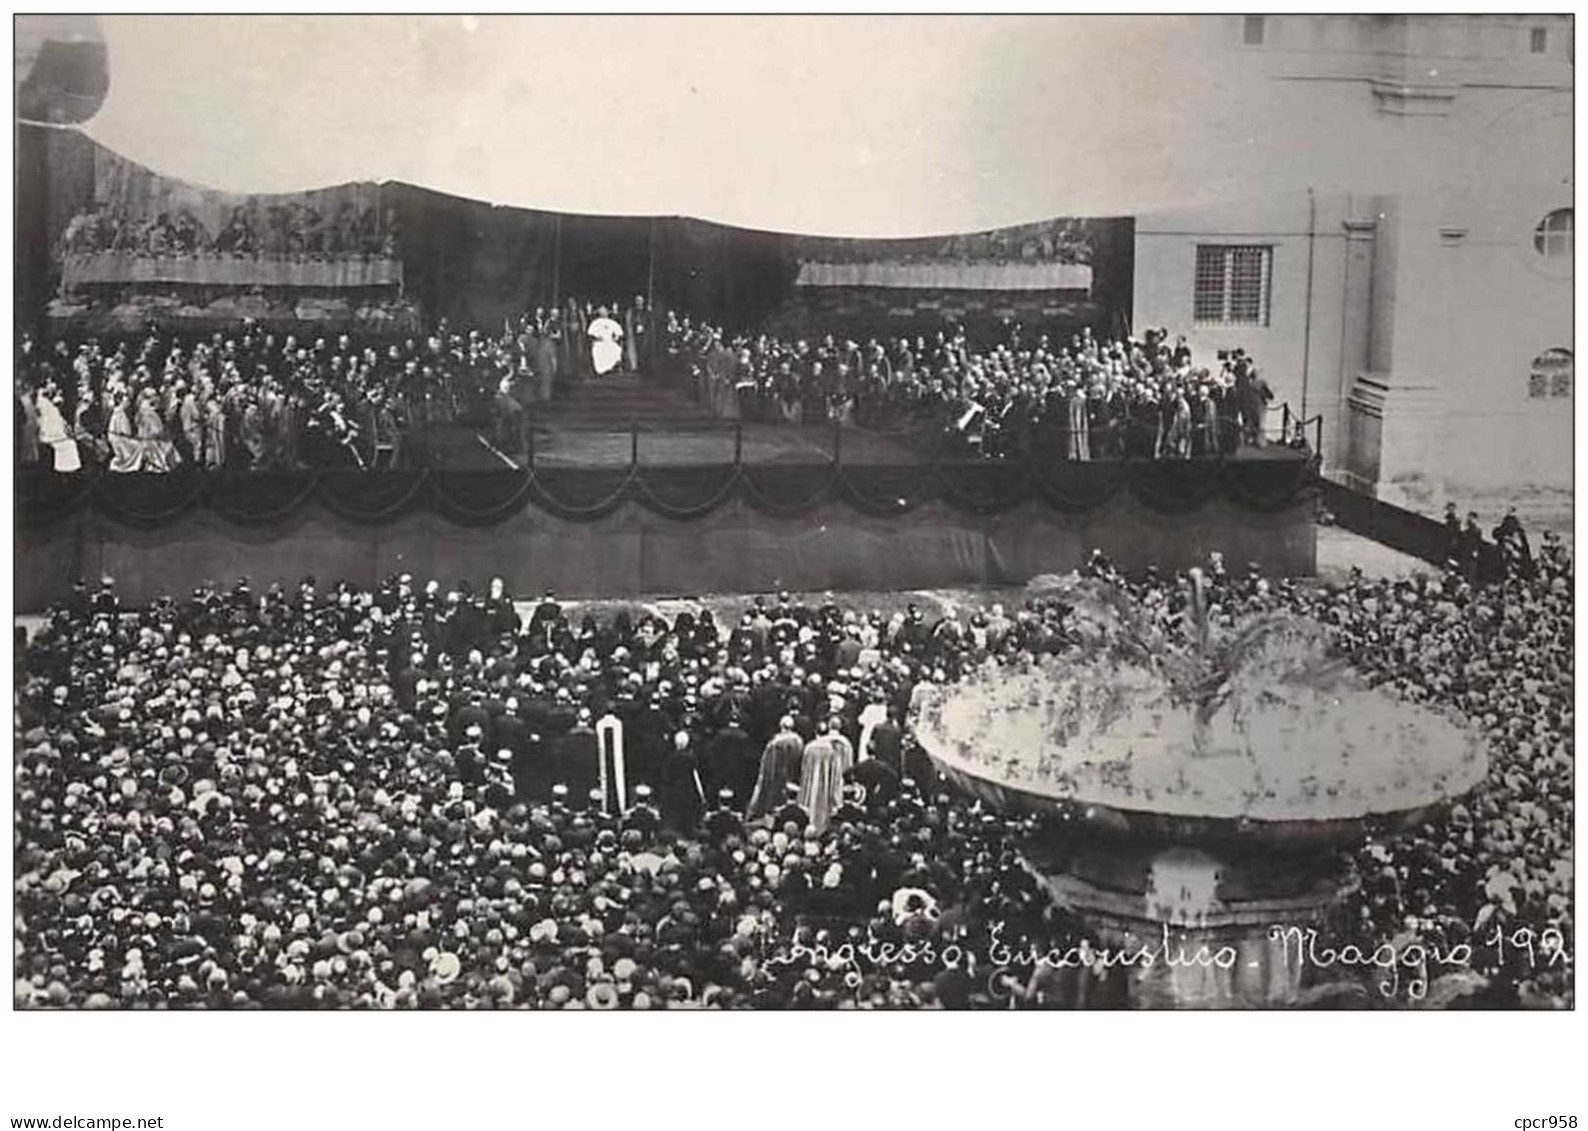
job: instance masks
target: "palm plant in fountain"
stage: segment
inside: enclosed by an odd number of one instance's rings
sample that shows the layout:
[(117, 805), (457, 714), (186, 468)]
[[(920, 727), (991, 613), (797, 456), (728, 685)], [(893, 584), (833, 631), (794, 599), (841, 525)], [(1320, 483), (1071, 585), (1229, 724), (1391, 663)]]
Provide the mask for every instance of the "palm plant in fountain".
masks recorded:
[(1195, 753), (1207, 753), (1209, 727), (1216, 713), (1230, 706), (1239, 718), (1243, 704), (1283, 701), (1288, 689), (1327, 694), (1351, 687), (1347, 661), (1331, 654), (1323, 629), (1315, 622), (1284, 612), (1249, 612), (1229, 617), (1212, 602), (1208, 581), (1201, 569), (1192, 569), (1184, 590), (1185, 608), (1174, 614), (1165, 606), (1146, 604), (1119, 584), (1106, 578), (1044, 575), (1031, 581), (1027, 596), (1060, 605), (1065, 611), (1065, 626), (1081, 660), (1142, 668), (1160, 679), (1171, 703), (1193, 713)]

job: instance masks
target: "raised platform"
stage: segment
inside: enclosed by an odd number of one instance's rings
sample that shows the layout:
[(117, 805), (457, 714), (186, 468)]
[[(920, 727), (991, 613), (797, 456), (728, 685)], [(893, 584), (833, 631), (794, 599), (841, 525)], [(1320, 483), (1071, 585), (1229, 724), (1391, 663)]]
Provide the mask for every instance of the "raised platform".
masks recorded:
[(798, 590), (848, 590), (1020, 584), (1039, 573), (1071, 569), (1097, 547), (1128, 568), (1189, 568), (1217, 549), (1234, 561), (1256, 560), (1275, 575), (1311, 575), (1315, 565), (1313, 480), (1303, 460), (1279, 458), (1223, 463), (1078, 463), (1039, 468), (1001, 464), (850, 464), (844, 461), (615, 466), (540, 466), (531, 471), (126, 475), (70, 476), (26, 472), (17, 478), (16, 593), (18, 611), (38, 611), (66, 595), (74, 578), (110, 573), (132, 602), (247, 575), (256, 587), (313, 575), (372, 585), (395, 571), (446, 579), (503, 577), (514, 592), (551, 588), (570, 597)]

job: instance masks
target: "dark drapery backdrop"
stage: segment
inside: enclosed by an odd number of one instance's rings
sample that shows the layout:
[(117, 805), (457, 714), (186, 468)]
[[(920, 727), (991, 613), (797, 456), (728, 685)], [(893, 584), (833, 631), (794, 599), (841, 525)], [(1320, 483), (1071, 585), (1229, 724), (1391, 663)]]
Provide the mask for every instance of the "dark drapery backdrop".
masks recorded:
[(209, 510), (238, 525), (270, 528), (314, 504), (352, 522), (376, 526), (418, 512), (433, 512), (460, 526), (490, 526), (531, 508), (570, 522), (597, 521), (630, 504), (672, 521), (695, 522), (731, 504), (783, 519), (806, 516), (835, 503), (873, 517), (900, 519), (929, 504), (981, 515), (1003, 513), (1032, 502), (1061, 514), (1084, 514), (1127, 494), (1150, 513), (1176, 516), (1192, 513), (1216, 499), (1257, 514), (1286, 510), (1314, 491), (1317, 482), (1311, 464), (1298, 458), (1255, 461), (1073, 461), (1053, 470), (1017, 463), (767, 466), (739, 465), (473, 471), (254, 473), (205, 473), (190, 468), (167, 475), (139, 474), (59, 475), (43, 471), (22, 472), (16, 482), (17, 523), (20, 529), (42, 529), (87, 510), (140, 529), (159, 529), (195, 510)]
[[(395, 182), (379, 186), (357, 185), (324, 191), (374, 199), (397, 214), (405, 294), (418, 301), (425, 318), (498, 329), (505, 318), (568, 298), (627, 302), (637, 295), (653, 295), (660, 306), (684, 310), (736, 329), (754, 328), (793, 294), (801, 258), (823, 244), (804, 237), (730, 227), (689, 218), (596, 216), (501, 207)], [(19, 126), (16, 272), (18, 313), (26, 325), (38, 320), (59, 282), (58, 243), (68, 221), (95, 199), (95, 168), (131, 168), (158, 181), (158, 176), (106, 151), (78, 131)], [(1133, 252), (1132, 220), (1085, 220), (1093, 248), (1093, 301), (1110, 308), (1109, 324), (1128, 323)], [(899, 241), (845, 240), (846, 255), (885, 259), (898, 254)]]
[(422, 508), (376, 526), (356, 521), (313, 499), (265, 527), (231, 521), (214, 508), (198, 506), (179, 512), (156, 530), (127, 524), (87, 506), (50, 525), (18, 530), (15, 591), (18, 610), (37, 613), (68, 596), (73, 579), (113, 575), (125, 600), (141, 605), (164, 593), (180, 596), (206, 580), (227, 583), (246, 575), (258, 589), (278, 581), (290, 587), (306, 574), (372, 586), (395, 572), (482, 585), (491, 575), (503, 576), (512, 592), (528, 595), (549, 588), (571, 597), (813, 590), (871, 590), (1021, 584), (1037, 574), (1078, 568), (1095, 547), (1129, 570), (1189, 568), (1217, 549), (1233, 562), (1259, 561), (1272, 576), (1308, 575), (1315, 570), (1316, 534), (1313, 503), (1303, 498), (1276, 510), (1253, 509), (1219, 496), (1179, 515), (1153, 511), (1134, 491), (1122, 491), (1086, 511), (1065, 513), (1034, 500), (981, 514), (944, 501), (922, 504), (906, 520), (876, 515), (841, 502), (814, 503), (784, 515), (732, 498), (696, 519), (670, 519), (635, 501), (616, 504), (597, 518), (567, 519), (525, 504), (492, 525), (461, 525), (451, 516)]
[(97, 145), (74, 129), (47, 127), (18, 122), (16, 128), (15, 261), (14, 265), (15, 309), (19, 329), (35, 329), (58, 284), (60, 267), (52, 254), (72, 217), (92, 205)]

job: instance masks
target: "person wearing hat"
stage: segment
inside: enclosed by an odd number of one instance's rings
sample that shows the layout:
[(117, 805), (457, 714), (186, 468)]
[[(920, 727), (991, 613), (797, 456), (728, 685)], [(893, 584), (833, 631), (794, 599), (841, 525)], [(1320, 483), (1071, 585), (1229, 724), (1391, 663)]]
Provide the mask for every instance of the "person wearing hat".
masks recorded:
[(774, 830), (786, 830), (792, 826), (800, 836), (812, 823), (811, 815), (808, 809), (800, 803), (800, 783), (790, 782), (786, 784), (783, 802), (771, 815), (771, 823)]
[(633, 787), (631, 791), (633, 802), (623, 815), (621, 826), (625, 833), (632, 831), (638, 833), (644, 841), (648, 841), (659, 832), (662, 822), (661, 814), (653, 803), (654, 797), (652, 786), (642, 782)]
[(533, 636), (543, 636), (554, 625), (562, 619), (562, 611), (553, 591), (548, 589), (541, 600), (532, 611), (526, 631)]
[(743, 819), (736, 806), (733, 790), (729, 788), (718, 790), (716, 807), (706, 814), (703, 824), (704, 832), (714, 842), (720, 845), (730, 837), (743, 837), (745, 831)]

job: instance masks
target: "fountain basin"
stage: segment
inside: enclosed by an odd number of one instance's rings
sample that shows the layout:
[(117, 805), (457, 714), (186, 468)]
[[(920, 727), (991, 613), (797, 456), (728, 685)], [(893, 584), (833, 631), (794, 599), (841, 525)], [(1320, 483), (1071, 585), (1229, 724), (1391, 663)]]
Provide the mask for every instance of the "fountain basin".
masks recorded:
[(1302, 994), (1305, 970), (1294, 941), (1307, 932), (1326, 930), (1346, 890), (1342, 854), (1370, 836), (1391, 836), (1430, 820), (1438, 808), (1481, 781), (1488, 768), (1485, 751), (1469, 732), (1434, 712), (1411, 710), (1378, 693), (1361, 691), (1352, 702), (1307, 688), (1270, 690), (1238, 700), (1224, 718), (1199, 718), (1134, 673), (1087, 671), (1083, 663), (1065, 679), (1050, 671), (992, 673), (952, 688), (923, 687), (911, 715), (915, 735), (940, 772), (960, 791), (1002, 812), (1040, 815), (1043, 830), (1025, 850), (1025, 864), (1056, 904), (1078, 916), (1099, 945), (1155, 958), (1123, 965), (1109, 975), (1126, 980), (1124, 999), (1143, 1007), (1258, 1008), (1290, 1005)]

